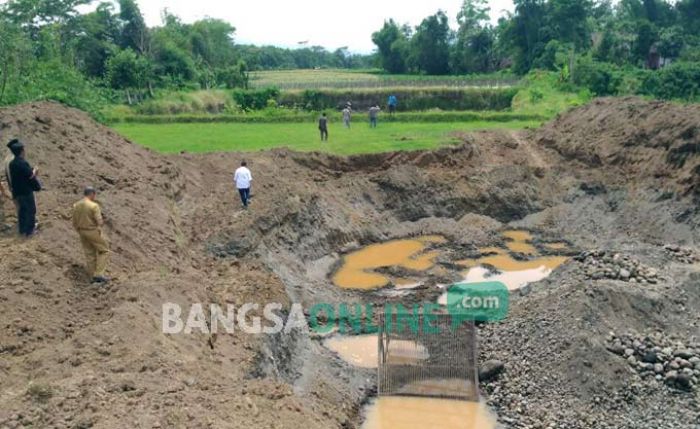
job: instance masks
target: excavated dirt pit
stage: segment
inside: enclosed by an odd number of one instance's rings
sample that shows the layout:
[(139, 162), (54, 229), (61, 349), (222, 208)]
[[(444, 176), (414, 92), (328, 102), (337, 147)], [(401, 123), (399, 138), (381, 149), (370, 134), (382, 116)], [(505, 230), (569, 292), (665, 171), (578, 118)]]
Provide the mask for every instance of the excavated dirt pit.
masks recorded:
[[(563, 254), (570, 251), (569, 245), (558, 239), (552, 243), (541, 240), (528, 231), (508, 229), (499, 233), (500, 241), (489, 247), (478, 248), (476, 252), (482, 257), (462, 259), (465, 252), (474, 252), (451, 242), (442, 235), (420, 236), (371, 244), (338, 256), (327, 256), (335, 260), (327, 277), (331, 283), (328, 287), (352, 291), (365, 302), (384, 303), (393, 298), (406, 307), (439, 297), (438, 304), (447, 305), (446, 280), (464, 283), (476, 283), (484, 281), (501, 281), (514, 292), (527, 284), (542, 280), (570, 258)], [(363, 428), (414, 427), (462, 427), (485, 428), (495, 427), (495, 417), (483, 404), (465, 403), (432, 399), (385, 397), (372, 401), (363, 411)], [(323, 341), (323, 345), (352, 367), (376, 370), (378, 361), (378, 335), (335, 335)], [(405, 365), (418, 365), (429, 358), (424, 347), (425, 356), (420, 353), (422, 346), (406, 341), (390, 342), (393, 363), (405, 357)], [(403, 407), (415, 407), (418, 411), (429, 407), (436, 412), (418, 417), (398, 411)], [(430, 396), (449, 395), (449, 388), (441, 389), (437, 382)]]
[[(461, 428), (484, 415), (469, 404), (434, 404), (415, 415), (406, 410), (424, 406), (383, 400), (363, 411), (376, 395), (376, 369), (352, 364), (354, 351), (342, 341), (376, 341), (304, 332), (274, 335), (162, 333), (163, 303), (236, 305), (277, 302), (286, 316), (295, 302), (307, 310), (317, 304), (437, 302), (445, 286), (467, 279), (502, 279), (512, 287), (507, 320), (478, 326), (483, 402), (504, 428), (557, 428), (696, 429), (700, 416), (698, 389), (700, 373), (700, 275), (697, 255), (700, 184), (700, 108), (632, 99), (602, 99), (569, 113), (535, 131), (465, 133), (462, 145), (431, 151), (341, 157), (279, 150), (259, 153), (161, 156), (134, 145), (76, 111), (48, 102), (0, 110), (0, 138), (22, 137), (31, 163), (40, 167), (46, 190), (38, 196), (42, 233), (28, 242), (5, 234), (0, 241), (0, 427), (191, 428), (311, 428), (407, 427), (419, 421), (430, 427), (451, 427), (437, 419), (454, 415)], [(83, 256), (69, 222), (69, 209), (87, 183), (99, 188), (113, 250), (110, 272), (116, 279), (106, 290), (92, 287), (82, 269)], [(241, 211), (229, 176), (244, 157), (253, 171), (255, 199), (249, 211)], [(327, 346), (338, 340), (337, 354)], [(340, 355), (350, 349), (349, 363)]]

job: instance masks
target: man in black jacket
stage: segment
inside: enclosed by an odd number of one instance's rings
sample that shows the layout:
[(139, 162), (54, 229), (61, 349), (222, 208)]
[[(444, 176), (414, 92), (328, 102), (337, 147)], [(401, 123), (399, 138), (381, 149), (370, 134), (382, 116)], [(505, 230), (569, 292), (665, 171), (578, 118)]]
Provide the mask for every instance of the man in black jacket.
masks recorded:
[(322, 115), (320, 119), (319, 118), (318, 126), (320, 133), (322, 142), (323, 141), (328, 141), (328, 119), (326, 113), (322, 113)]
[(14, 159), (9, 164), (7, 170), (7, 178), (11, 189), (12, 195), (17, 207), (17, 213), (20, 235), (27, 237), (31, 237), (34, 233), (36, 228), (36, 206), (34, 194), (40, 187), (37, 177), (38, 170), (34, 168), (26, 161), (24, 145), (18, 140), (14, 139), (8, 143), (8, 147), (14, 155)]

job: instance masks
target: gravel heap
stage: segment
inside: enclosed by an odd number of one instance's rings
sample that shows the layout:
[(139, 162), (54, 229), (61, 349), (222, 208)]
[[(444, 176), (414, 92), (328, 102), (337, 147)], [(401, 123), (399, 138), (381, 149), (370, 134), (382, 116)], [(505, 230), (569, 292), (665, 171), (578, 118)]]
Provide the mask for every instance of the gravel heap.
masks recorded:
[(633, 283), (648, 283), (655, 284), (660, 280), (657, 271), (653, 268), (645, 266), (641, 262), (626, 255), (602, 250), (585, 251), (573, 258), (581, 263), (582, 262), (586, 277), (594, 280), (609, 279), (620, 280)]
[(680, 262), (690, 264), (697, 263), (699, 259), (697, 255), (693, 250), (689, 248), (683, 247), (676, 245), (668, 244), (663, 247), (668, 253)]
[(651, 336), (642, 336), (627, 334), (619, 336), (611, 332), (607, 338), (607, 350), (627, 360), (631, 368), (637, 371), (643, 378), (656, 380), (660, 385), (665, 384), (671, 387), (687, 390), (697, 389), (700, 378), (700, 345), (696, 344), (689, 346), (677, 341), (666, 338), (659, 334)]

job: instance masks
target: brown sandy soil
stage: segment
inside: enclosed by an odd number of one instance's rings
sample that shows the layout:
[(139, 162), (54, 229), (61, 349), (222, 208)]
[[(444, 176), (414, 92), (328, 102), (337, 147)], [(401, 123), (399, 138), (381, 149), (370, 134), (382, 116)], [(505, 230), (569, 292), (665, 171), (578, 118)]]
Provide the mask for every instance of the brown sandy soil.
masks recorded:
[[(515, 296), (507, 322), (481, 327), (481, 360), (498, 358), (507, 371), (481, 387), (505, 428), (575, 428), (604, 427), (617, 428), (698, 428), (698, 387), (686, 390), (640, 375), (623, 358), (607, 350), (609, 333), (655, 334), (699, 354), (699, 296), (697, 266), (677, 261), (662, 245), (670, 243), (696, 248), (698, 184), (699, 109), (631, 99), (603, 99), (569, 113), (538, 130), (524, 133), (490, 132), (463, 134), (460, 146), (432, 151), (389, 153), (345, 158), (280, 150), (258, 153), (163, 156), (134, 145), (75, 110), (50, 102), (0, 109), (0, 140), (18, 136), (26, 142), (30, 163), (39, 167), (46, 190), (38, 195), (40, 234), (26, 242), (6, 233), (0, 242), (0, 427), (141, 428), (337, 428), (358, 427), (362, 405), (376, 388), (375, 372), (347, 366), (311, 336), (165, 335), (161, 332), (162, 303), (219, 303), (304, 303), (388, 300), (380, 291), (363, 295), (331, 286), (329, 278), (344, 252), (387, 239), (430, 234), (444, 235), (451, 243), (439, 262), (450, 271), (449, 260), (474, 255), (480, 245), (503, 245), (499, 232), (507, 226), (532, 230), (541, 241), (568, 241), (571, 252), (598, 248), (631, 256), (663, 273), (656, 284), (631, 283), (609, 278), (591, 278), (583, 263), (572, 260), (550, 277)], [(110, 271), (115, 280), (105, 290), (88, 283), (76, 234), (70, 229), (69, 210), (86, 184), (97, 186), (108, 222), (106, 229), (113, 249)], [(242, 211), (230, 175), (243, 157), (248, 161), (255, 177), (251, 210)], [(437, 299), (439, 289), (420, 289), (415, 299)], [(456, 275), (453, 271), (427, 279), (428, 286)]]

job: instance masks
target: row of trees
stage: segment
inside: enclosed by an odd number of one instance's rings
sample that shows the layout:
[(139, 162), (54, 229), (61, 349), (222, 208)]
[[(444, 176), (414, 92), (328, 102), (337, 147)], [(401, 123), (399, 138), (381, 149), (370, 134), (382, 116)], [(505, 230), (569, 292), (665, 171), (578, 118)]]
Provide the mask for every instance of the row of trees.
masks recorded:
[(249, 69), (335, 67), (366, 67), (370, 65), (367, 57), (351, 55), (346, 48), (330, 52), (318, 46), (292, 50), (273, 47), (240, 46), (234, 43), (235, 28), (225, 21), (207, 18), (188, 24), (164, 10), (160, 27), (148, 28), (135, 0), (120, 0), (100, 3), (89, 13), (79, 13), (80, 6), (90, 4), (93, 0), (10, 0), (0, 6), (0, 103), (20, 101), (43, 95), (26, 92), (47, 92), (52, 95), (61, 87), (65, 99), (79, 95), (67, 93), (95, 93), (93, 85), (106, 90), (113, 89), (122, 91), (130, 103), (153, 94), (155, 88), (247, 88)]
[[(135, 0), (104, 1), (85, 14), (78, 11), (95, 0), (8, 0), (0, 5), (0, 105), (40, 98), (54, 98), (88, 110), (94, 104), (115, 94), (124, 94), (130, 103), (151, 95), (159, 88), (247, 88), (249, 70), (323, 67), (362, 68), (374, 65), (375, 58), (386, 71), (393, 73), (457, 74), (484, 73), (506, 69), (522, 74), (534, 69), (559, 70), (566, 79), (575, 82), (596, 82), (597, 88), (629, 86), (615, 68), (636, 67), (658, 68), (669, 62), (700, 64), (700, 0), (592, 0), (516, 0), (514, 13), (500, 19), (496, 25), (491, 25), (487, 0), (466, 0), (457, 16), (458, 27), (453, 30), (445, 13), (439, 11), (413, 27), (390, 20), (371, 37), (377, 47), (377, 55), (352, 55), (345, 47), (332, 52), (318, 46), (289, 49), (234, 44), (235, 27), (223, 20), (205, 19), (187, 24), (165, 10), (160, 26), (148, 28)], [(569, 79), (575, 69), (591, 71), (591, 75)], [(695, 76), (696, 68), (684, 68), (681, 74)]]
[(342, 68), (351, 69), (375, 67), (375, 60), (373, 55), (361, 55), (351, 53), (346, 46), (331, 52), (320, 46), (304, 47), (296, 49), (290, 49), (271, 46), (237, 45), (237, 50), (242, 60), (253, 70), (296, 69), (329, 68)]
[(514, 13), (500, 19), (496, 25), (490, 24), (488, 0), (465, 0), (457, 17), (458, 27), (455, 32), (450, 28), (446, 14), (441, 11), (426, 18), (416, 28), (389, 20), (372, 36), (383, 68), (392, 73), (416, 72), (430, 74), (444, 74), (485, 73), (508, 68), (521, 75), (535, 68), (558, 70), (570, 68), (575, 58), (588, 55), (597, 61), (639, 67), (657, 68), (672, 60), (700, 61), (700, 0), (622, 0), (614, 3), (610, 0), (514, 0), (515, 8)]

